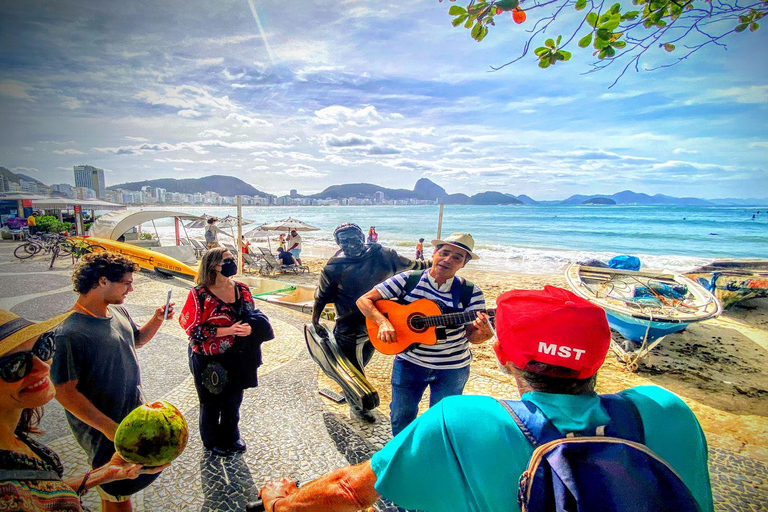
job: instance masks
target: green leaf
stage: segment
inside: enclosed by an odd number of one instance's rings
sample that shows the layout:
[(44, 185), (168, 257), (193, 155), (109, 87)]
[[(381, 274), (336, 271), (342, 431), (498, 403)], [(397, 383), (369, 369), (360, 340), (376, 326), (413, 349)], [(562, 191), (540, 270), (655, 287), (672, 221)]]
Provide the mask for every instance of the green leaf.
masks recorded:
[(484, 39), (488, 32), (488, 30), (487, 26), (483, 26), (481, 29), (479, 34), (475, 41), (479, 42), (482, 41)]
[(594, 12), (590, 12), (586, 17), (586, 20), (588, 24), (594, 28), (596, 28), (598, 19), (598, 15)]
[(550, 65), (549, 59), (540, 59), (538, 66), (543, 69), (545, 69), (549, 67)]
[(560, 45), (562, 38), (562, 37), (560, 34), (557, 38), (556, 42), (558, 46)]
[(667, 43), (663, 45), (664, 50), (671, 53), (672, 52), (675, 50), (675, 45), (670, 43)]
[(482, 23), (478, 20), (475, 24), (471, 31), (471, 37), (474, 39), (479, 41), (480, 34), (483, 27)]
[(586, 0), (577, 0), (575, 7), (576, 10), (578, 11), (583, 10), (586, 6)]
[(621, 7), (620, 3), (616, 3), (611, 7), (610, 12), (614, 14), (621, 12), (620, 11)]
[(613, 47), (609, 46), (604, 49), (604, 50), (607, 57), (613, 57), (615, 54), (616, 53)]
[(603, 28), (601, 28), (597, 30), (597, 38), (603, 40), (610, 41), (613, 34), (612, 32)]
[(570, 60), (572, 53), (567, 51), (561, 50), (559, 53), (562, 58), (561, 60), (566, 61)]
[(578, 45), (579, 47), (584, 48), (585, 48), (590, 45), (592, 41), (593, 33), (590, 32), (590, 33), (585, 36), (581, 39), (579, 40)]
[(550, 48), (554, 48), (555, 47), (555, 43), (553, 39), (549, 38), (551, 39), (547, 39), (544, 44), (548, 47)]
[(735, 28), (735, 32), (739, 33), (742, 32), (747, 29), (748, 25), (749, 24), (745, 23), (743, 24), (737, 25)]
[(452, 5), (449, 10), (448, 13), (450, 15), (456, 15), (467, 14), (467, 12), (465, 8), (458, 5)]
[(452, 25), (455, 27), (459, 26), (461, 24), (466, 20), (467, 16), (468, 15), (459, 15), (461, 16), (457, 16), (452, 22)]
[(597, 37), (594, 41), (594, 48), (598, 50), (602, 50), (605, 48), (609, 47), (612, 43), (608, 40), (601, 39)]
[(617, 14), (613, 15), (599, 27), (604, 29), (612, 31), (616, 29), (619, 25), (621, 21), (621, 16)]
[(613, 47), (617, 49), (622, 49), (626, 47), (626, 41), (614, 41), (616, 42), (612, 43)]
[(535, 49), (534, 54), (540, 57), (542, 57), (542, 56), (550, 51), (550, 49), (546, 47), (539, 47)]
[(467, 20), (465, 24), (464, 23), (464, 28), (468, 29), (471, 28), (474, 22), (473, 18), (470, 15)]
[(639, 11), (629, 11), (622, 15), (622, 20), (632, 20), (636, 19), (639, 14)]
[(751, 23), (749, 28), (751, 32), (755, 32), (759, 27), (759, 25), (760, 24), (752, 22), (754, 23)]

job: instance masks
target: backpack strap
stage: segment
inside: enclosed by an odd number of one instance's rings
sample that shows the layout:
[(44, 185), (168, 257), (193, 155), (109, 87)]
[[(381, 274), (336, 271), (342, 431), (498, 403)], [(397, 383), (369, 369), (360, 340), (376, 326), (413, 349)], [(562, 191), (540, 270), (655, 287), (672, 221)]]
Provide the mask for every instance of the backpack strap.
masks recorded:
[(60, 475), (54, 471), (50, 470), (45, 470), (23, 469), (14, 470), (0, 469), (0, 481), (20, 481), (24, 480), (28, 481), (35, 480), (45, 480), (60, 481), (61, 479)]
[(601, 404), (606, 410), (610, 418), (610, 421), (606, 429), (606, 435), (640, 443), (645, 445), (645, 438), (642, 420), (639, 411), (634, 403), (627, 398), (619, 394), (600, 395)]
[(420, 281), (423, 274), (426, 270), (421, 270), (419, 271), (414, 271), (410, 273), (406, 281), (403, 291), (403, 296), (407, 295), (414, 290)]
[(468, 280), (464, 279), (460, 297), (459, 302), (462, 306), (462, 307), (466, 308), (471, 301), (472, 296), (474, 289), (474, 283)]
[(535, 447), (557, 439), (565, 437), (542, 412), (536, 405), (530, 402), (523, 401), (503, 400), (497, 400), (505, 409), (509, 413), (513, 420), (529, 442)]

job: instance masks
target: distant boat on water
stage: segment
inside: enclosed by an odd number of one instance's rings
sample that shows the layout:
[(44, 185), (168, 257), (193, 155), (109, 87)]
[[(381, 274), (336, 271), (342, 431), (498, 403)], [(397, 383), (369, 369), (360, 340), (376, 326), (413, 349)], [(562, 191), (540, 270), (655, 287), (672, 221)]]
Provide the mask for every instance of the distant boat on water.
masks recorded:
[(727, 308), (737, 303), (754, 298), (768, 297), (768, 260), (758, 260), (724, 260), (716, 261), (686, 272), (686, 276), (700, 284), (716, 295), (723, 307)]
[[(684, 330), (689, 324), (718, 316), (722, 311), (721, 305), (714, 295), (698, 284), (682, 275), (669, 271), (638, 271), (586, 266), (575, 263), (566, 268), (565, 276), (569, 285), (576, 294), (605, 309), (610, 326), (633, 344), (620, 344), (613, 342), (612, 349), (627, 362), (630, 358), (635, 361), (645, 355), (667, 335)], [(637, 349), (635, 343), (641, 345)]]

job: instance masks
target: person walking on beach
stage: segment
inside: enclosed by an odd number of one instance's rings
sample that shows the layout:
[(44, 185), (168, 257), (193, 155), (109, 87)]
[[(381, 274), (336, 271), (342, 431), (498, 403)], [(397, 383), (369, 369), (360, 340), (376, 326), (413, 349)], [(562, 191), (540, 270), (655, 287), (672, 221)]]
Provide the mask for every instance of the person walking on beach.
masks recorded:
[(375, 226), (370, 226), (368, 233), (367, 239), (367, 243), (369, 244), (373, 243), (377, 243), (378, 239), (378, 234), (375, 230)]
[(477, 311), (477, 317), (472, 323), (465, 326), (446, 327), (435, 345), (414, 344), (395, 357), (392, 373), (392, 397), (390, 418), (393, 435), (397, 435), (417, 417), (419, 403), (427, 387), (430, 387), (430, 408), (447, 396), (461, 395), (469, 376), (472, 356), (469, 345), (483, 343), (494, 336), (488, 315), (484, 312), (485, 304), (483, 293), (476, 285), (456, 276), (457, 271), (464, 267), (467, 262), (478, 257), (473, 251), (474, 241), (469, 233), (454, 233), (442, 240), (438, 239), (431, 242), (435, 248), (431, 268), (416, 275), (417, 280), (409, 288), (408, 283), (415, 271), (402, 272), (377, 285), (358, 299), (357, 305), (361, 313), (378, 325), (378, 338), (385, 342), (396, 342), (397, 334), (391, 323), (375, 306), (375, 302), (385, 299), (397, 300), (408, 303), (424, 298), (444, 304), (443, 313)]
[(94, 470), (64, 477), (64, 468), (57, 453), (31, 436), (40, 433), (39, 426), (43, 413), (43, 406), (54, 398), (55, 390), (50, 378), (50, 366), (56, 347), (52, 329), (69, 315), (68, 313), (35, 324), (6, 310), (0, 310), (0, 471), (2, 475), (0, 487), (0, 509), (12, 511), (38, 511), (49, 510), (82, 512), (81, 497), (92, 487), (118, 480), (133, 479), (144, 473), (156, 473), (168, 467), (145, 468), (138, 464), (129, 463), (116, 454), (104, 465)]
[(302, 264), (300, 256), (302, 248), (302, 238), (295, 229), (291, 229), (290, 234), (285, 238), (285, 243), (287, 251), (291, 253), (297, 261), (300, 266)]
[[(353, 223), (343, 223), (334, 230), (334, 238), (340, 249), (326, 264), (321, 273), (313, 309), (312, 322), (317, 330), (321, 329), (319, 321), (322, 312), (327, 304), (333, 303), (336, 310), (336, 320), (333, 332), (335, 341), (341, 353), (364, 375), (364, 369), (374, 353), (374, 346), (370, 343), (365, 325), (365, 318), (356, 305), (357, 299), (376, 284), (400, 272), (413, 269), (418, 270), (426, 268), (426, 263), (413, 261), (400, 255), (392, 249), (384, 248), (378, 244), (365, 245), (365, 237), (359, 226)], [(354, 415), (367, 421), (376, 421), (371, 411), (357, 408), (348, 400), (351, 411)]]
[(214, 224), (219, 220), (216, 218), (212, 217), (207, 220), (207, 225), (205, 229), (205, 235), (204, 233), (206, 244), (209, 249), (219, 246), (218, 237), (219, 234), (223, 234), (230, 237), (234, 239), (234, 236), (222, 230)]
[(424, 238), (419, 238), (418, 242), (416, 245), (416, 252), (415, 259), (418, 260), (424, 260), (423, 253), (423, 246)]
[[(65, 409), (68, 422), (78, 443), (87, 453), (91, 467), (95, 469), (109, 462), (115, 453), (114, 436), (120, 421), (134, 409), (146, 401), (142, 395), (140, 371), (136, 350), (147, 344), (155, 335), (166, 318), (174, 318), (173, 303), (169, 304), (166, 316), (165, 305), (156, 308), (147, 323), (140, 327), (135, 324), (123, 303), (133, 288), (133, 275), (140, 267), (129, 259), (116, 253), (102, 252), (85, 255), (72, 274), (74, 289), (78, 296), (71, 314), (55, 331), (56, 350), (51, 369), (51, 377), (56, 389), (56, 398)], [(132, 510), (131, 495), (145, 488), (157, 478), (160, 473), (142, 475), (135, 479), (107, 483), (98, 487), (102, 500), (102, 510), (106, 512)]]
[[(407, 509), (466, 512), (520, 511), (517, 485), (533, 453), (534, 445), (508, 410), (528, 409), (561, 438), (567, 433), (594, 435), (596, 431), (612, 429), (615, 421), (638, 423), (645, 435), (642, 443), (680, 475), (672, 483), (683, 484), (669, 502), (660, 501), (662, 491), (671, 482), (655, 475), (633, 480), (633, 491), (620, 487), (620, 496), (601, 486), (604, 478), (595, 478), (580, 499), (611, 500), (621, 503), (632, 499), (633, 510), (652, 511), (665, 510), (713, 512), (714, 508), (708, 466), (707, 442), (695, 415), (680, 398), (660, 387), (644, 385), (621, 391), (616, 395), (629, 415), (611, 413), (595, 390), (597, 375), (610, 346), (610, 330), (603, 310), (566, 290), (548, 286), (543, 290), (514, 290), (501, 296), (497, 302), (497, 342), (493, 345), (500, 367), (514, 379), (522, 399), (516, 402), (501, 401), (489, 396), (451, 396), (425, 412), (365, 463), (339, 468), (300, 488), (287, 478), (266, 483), (259, 491), (266, 510), (280, 512), (301, 511), (355, 511), (372, 505), (381, 496)], [(622, 467), (617, 459), (611, 473), (635, 476), (636, 467)], [(602, 507), (579, 506), (580, 510), (599, 510), (617, 512), (626, 508), (603, 503)], [(685, 507), (679, 504), (686, 498), (696, 501)]]
[(237, 265), (234, 255), (224, 248), (213, 248), (203, 256), (195, 282), (196, 286), (190, 291), (180, 316), (179, 323), (189, 336), (189, 362), (200, 404), (199, 422), (201, 439), (205, 448), (220, 457), (246, 451), (246, 444), (241, 438), (239, 428), (240, 409), (245, 389), (257, 386), (257, 369), (261, 362), (261, 343), (272, 337), (272, 330), (266, 317), (256, 309), (248, 286), (230, 279), (237, 274)]

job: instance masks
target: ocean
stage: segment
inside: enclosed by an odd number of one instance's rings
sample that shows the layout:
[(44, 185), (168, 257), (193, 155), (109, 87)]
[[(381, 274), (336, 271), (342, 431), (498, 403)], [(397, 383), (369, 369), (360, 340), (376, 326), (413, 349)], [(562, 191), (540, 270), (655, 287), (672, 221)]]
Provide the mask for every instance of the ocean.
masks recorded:
[[(631, 254), (639, 257), (646, 268), (682, 271), (720, 258), (768, 258), (768, 206), (743, 207), (713, 206), (462, 206), (446, 205), (443, 211), (442, 237), (454, 232), (469, 232), (474, 237), (479, 260), (469, 263), (473, 268), (530, 273), (558, 273), (570, 262), (594, 258), (606, 261), (617, 254)], [(243, 217), (255, 222), (242, 228), (245, 232), (257, 225), (291, 216), (317, 227), (319, 231), (303, 233), (305, 256), (329, 257), (337, 249), (332, 236), (333, 229), (342, 222), (356, 222), (366, 234), (370, 226), (375, 226), (381, 244), (410, 257), (414, 255), (416, 241), (421, 237), (425, 238), (425, 252), (429, 255), (429, 243), (437, 234), (439, 206), (243, 207)], [(177, 207), (166, 209), (200, 215), (204, 213), (221, 217), (236, 214), (236, 207)], [(171, 243), (173, 236), (172, 220), (159, 220), (156, 224), (161, 241)], [(203, 229), (187, 229), (188, 235), (202, 239)], [(152, 224), (144, 224), (143, 231), (153, 231)]]

